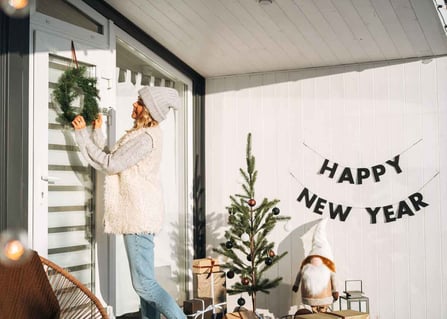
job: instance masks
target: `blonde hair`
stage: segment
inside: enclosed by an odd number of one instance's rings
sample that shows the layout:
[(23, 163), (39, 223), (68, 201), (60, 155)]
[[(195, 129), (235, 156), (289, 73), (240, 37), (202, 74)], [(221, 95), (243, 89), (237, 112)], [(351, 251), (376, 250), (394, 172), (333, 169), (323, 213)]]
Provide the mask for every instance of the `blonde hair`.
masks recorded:
[(144, 106), (143, 109), (142, 113), (136, 120), (135, 118), (133, 129), (137, 129), (151, 127), (157, 126), (160, 123), (154, 119), (152, 117), (146, 106)]

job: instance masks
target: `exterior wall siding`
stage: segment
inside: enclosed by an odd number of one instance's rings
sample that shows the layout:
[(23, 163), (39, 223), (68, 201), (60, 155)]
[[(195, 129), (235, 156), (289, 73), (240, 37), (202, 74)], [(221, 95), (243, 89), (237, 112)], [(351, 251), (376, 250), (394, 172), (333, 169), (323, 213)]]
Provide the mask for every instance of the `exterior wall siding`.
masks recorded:
[[(230, 203), (229, 195), (241, 192), (242, 179), (237, 169), (245, 166), (245, 147), (247, 132), (253, 133), (253, 149), (259, 173), (256, 186), (257, 198), (279, 198), (281, 213), (293, 217), (287, 225), (279, 224), (272, 234), (278, 252), (289, 251), (271, 275), (283, 277), (282, 284), (268, 295), (259, 294), (257, 307), (268, 309), (278, 317), (294, 311), (300, 303), (300, 296), (290, 291), (300, 263), (308, 251), (311, 239), (309, 231), (320, 217), (329, 217), (328, 204), (319, 214), (296, 199), (304, 188), (330, 202), (353, 208), (344, 222), (338, 216), (328, 222), (328, 237), (334, 253), (340, 287), (344, 290), (344, 279), (362, 279), (365, 293), (370, 299), (370, 319), (420, 319), (445, 318), (447, 313), (447, 215), (443, 211), (447, 203), (446, 163), (447, 151), (447, 92), (445, 88), (447, 65), (446, 57), (426, 61), (406, 61), (384, 64), (373, 64), (213, 78), (207, 79), (205, 125), (206, 171), (207, 253), (213, 255), (212, 248), (222, 241), (228, 214), (225, 208)], [(337, 181), (343, 168), (369, 168), (392, 159), (399, 154), (400, 175), (389, 164), (378, 183), (371, 176), (360, 185)], [(429, 205), (393, 221), (402, 200), (411, 206), (410, 195), (420, 193)], [(334, 178), (318, 173), (325, 159), (340, 164)], [(381, 207), (374, 224), (365, 207)], [(239, 296), (231, 296), (229, 309), (233, 309)], [(384, 211), (388, 209), (392, 211), (387, 223)], [(338, 310), (338, 301), (333, 307)]]

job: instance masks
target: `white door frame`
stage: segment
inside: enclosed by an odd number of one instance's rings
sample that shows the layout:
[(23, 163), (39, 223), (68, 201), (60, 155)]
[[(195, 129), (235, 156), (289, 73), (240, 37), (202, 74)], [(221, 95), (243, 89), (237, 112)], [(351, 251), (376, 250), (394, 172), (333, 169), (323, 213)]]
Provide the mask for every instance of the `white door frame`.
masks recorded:
[[(28, 236), (29, 246), (43, 256), (47, 256), (48, 242), (48, 188), (45, 179), (48, 175), (48, 107), (49, 53), (71, 59), (71, 41), (74, 40), (77, 57), (79, 61), (90, 63), (95, 66), (98, 87), (101, 96), (100, 107), (114, 107), (115, 89), (113, 85), (115, 76), (115, 38), (111, 33), (111, 23), (86, 5), (94, 19), (104, 25), (104, 34), (98, 34), (39, 13), (33, 12), (30, 17), (31, 26), (30, 47), (30, 95), (29, 140), (30, 168), (29, 199)], [(106, 299), (109, 292), (107, 279), (100, 282), (97, 266), (96, 269), (95, 293), (101, 300), (103, 294)], [(108, 237), (99, 229), (102, 223), (96, 219), (96, 244), (108, 245)], [(97, 259), (94, 264), (99, 264)]]

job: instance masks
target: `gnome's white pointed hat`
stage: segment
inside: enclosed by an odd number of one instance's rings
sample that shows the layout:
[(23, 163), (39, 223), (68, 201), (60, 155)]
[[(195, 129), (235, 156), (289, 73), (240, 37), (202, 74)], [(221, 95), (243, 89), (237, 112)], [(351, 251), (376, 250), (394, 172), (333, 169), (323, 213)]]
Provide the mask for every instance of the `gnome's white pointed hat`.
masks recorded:
[(320, 256), (330, 260), (332, 262), (334, 261), (332, 251), (326, 236), (326, 230), (327, 218), (323, 218), (317, 225), (314, 232), (311, 251), (309, 252), (309, 256)]

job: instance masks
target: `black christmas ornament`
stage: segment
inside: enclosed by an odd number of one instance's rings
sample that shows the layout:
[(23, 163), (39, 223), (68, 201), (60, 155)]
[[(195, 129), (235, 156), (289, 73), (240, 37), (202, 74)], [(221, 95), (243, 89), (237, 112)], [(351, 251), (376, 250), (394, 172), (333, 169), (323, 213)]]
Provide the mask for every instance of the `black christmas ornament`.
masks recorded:
[(267, 265), (271, 265), (273, 262), (272, 258), (271, 257), (267, 257), (265, 260), (265, 264)]
[(225, 244), (225, 245), (227, 249), (231, 249), (233, 246), (233, 245), (232, 241), (227, 241)]
[(248, 254), (246, 258), (247, 258), (248, 261), (251, 261), (252, 260), (251, 255), (252, 254)]
[(227, 273), (227, 277), (230, 279), (232, 279), (233, 278), (235, 274), (233, 270), (229, 270)]
[(241, 298), (238, 298), (237, 302), (239, 306), (241, 306), (245, 305), (245, 299), (243, 297), (239, 297)]
[(256, 205), (256, 200), (254, 199), (249, 199), (247, 203), (248, 203), (248, 205), (252, 207)]
[(277, 207), (274, 207), (272, 210), (273, 214), (275, 215), (279, 215), (280, 211), (281, 210)]

